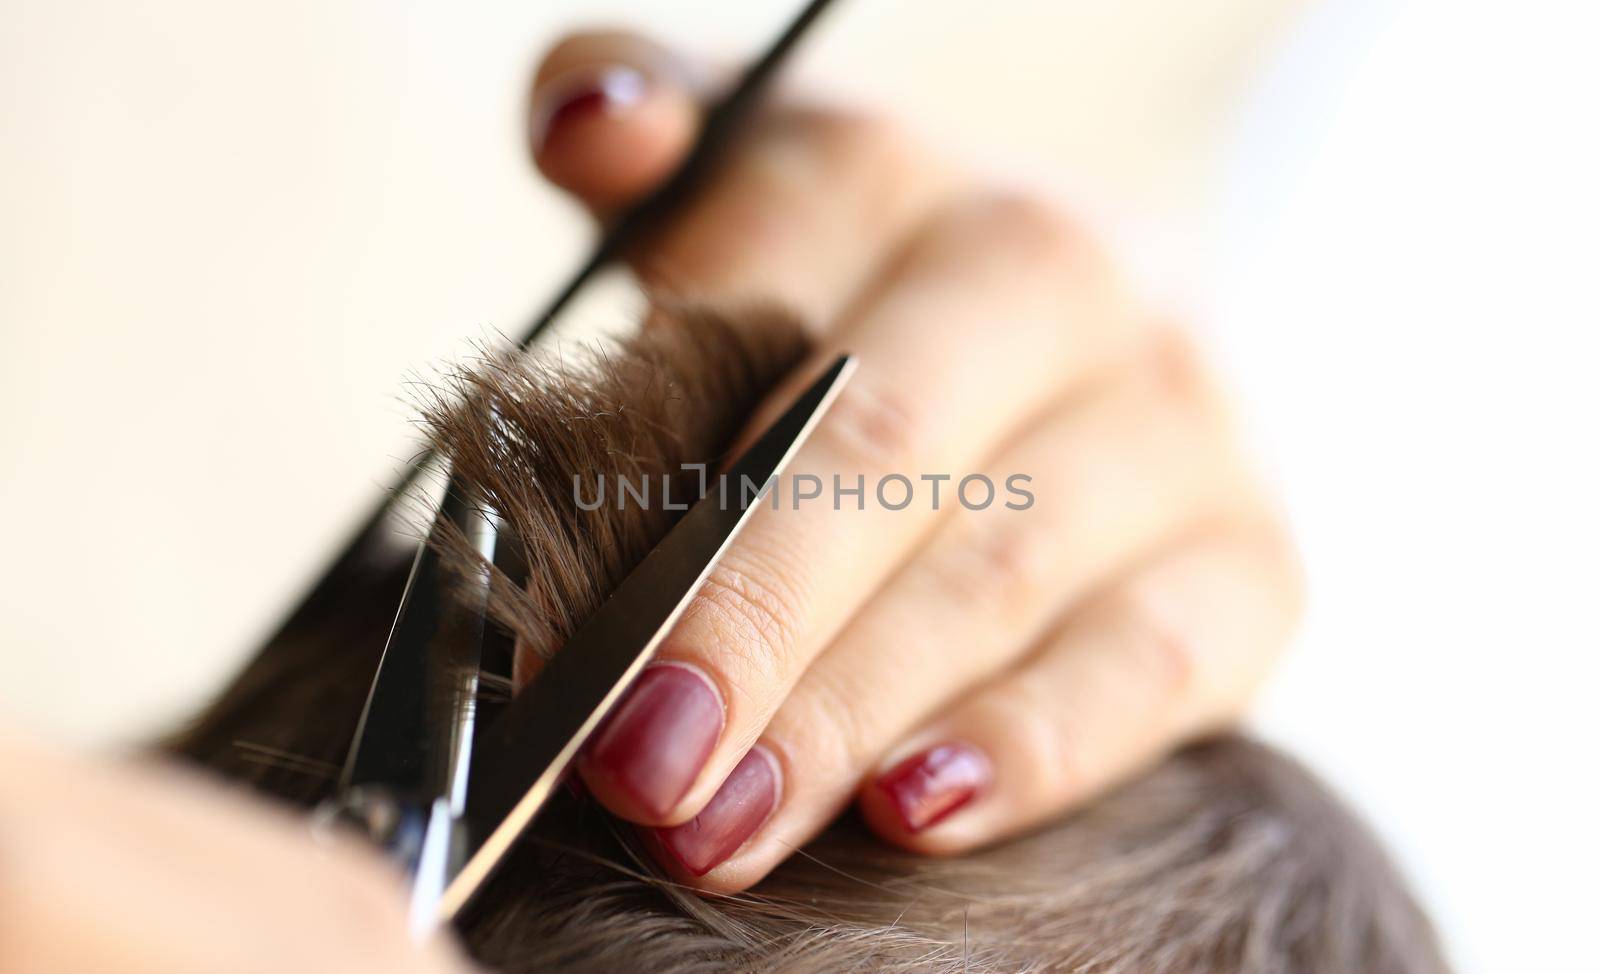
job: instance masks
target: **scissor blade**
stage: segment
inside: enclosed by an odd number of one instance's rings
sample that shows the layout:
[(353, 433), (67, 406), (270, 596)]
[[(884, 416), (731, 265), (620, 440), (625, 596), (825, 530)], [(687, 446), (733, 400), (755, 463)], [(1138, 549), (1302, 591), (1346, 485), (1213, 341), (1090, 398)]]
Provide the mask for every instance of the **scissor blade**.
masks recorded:
[(485, 606), (490, 578), (487, 569), (464, 577), (453, 571), (439, 547), (446, 531), (452, 531), (487, 562), (494, 557), (500, 520), (452, 478), (429, 538), (421, 543), (334, 796), (324, 810), (366, 830), (412, 880), (412, 929), (420, 935), (433, 923), (439, 897), (453, 874), (464, 820), (485, 629)]
[[(453, 576), (438, 548), (438, 538), (430, 536), (420, 547), (340, 780), (341, 791), (377, 785), (395, 799), (414, 800), (425, 808), (437, 798), (461, 791), (466, 748), (469, 744), (484, 630), (483, 609), (488, 587), (488, 574), (462, 579)], [(432, 533), (452, 527), (487, 560), (493, 558), (499, 521), (452, 479)], [(451, 800), (459, 809), (464, 794)]]
[(818, 378), (667, 534), (485, 733), (474, 766), (468, 806), (478, 845), (441, 900), (441, 920), (451, 920), (488, 877), (543, 806), (592, 732), (649, 660), (762, 495), (757, 492), (779, 473), (833, 400), (855, 366), (851, 357), (843, 356)]

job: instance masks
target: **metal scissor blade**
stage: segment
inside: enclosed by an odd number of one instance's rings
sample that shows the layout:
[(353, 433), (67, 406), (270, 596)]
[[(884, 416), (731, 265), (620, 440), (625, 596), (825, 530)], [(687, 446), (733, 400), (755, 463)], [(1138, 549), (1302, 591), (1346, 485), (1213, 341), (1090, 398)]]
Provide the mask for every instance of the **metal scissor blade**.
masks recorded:
[[(436, 797), (448, 797), (458, 808), (464, 800), (465, 747), (469, 746), (484, 632), (484, 610), (489, 580), (487, 572), (466, 578), (456, 577), (445, 563), (439, 537), (431, 536), (422, 542), (340, 778), (340, 791), (377, 785), (396, 797), (430, 805)], [(452, 480), (432, 532), (453, 529), (487, 561), (493, 559), (499, 520)]]
[(500, 520), (452, 479), (429, 538), (421, 543), (340, 779), (337, 795), (325, 806), (326, 812), (362, 827), (412, 879), (412, 929), (420, 935), (432, 926), (438, 899), (454, 872), (466, 811), (467, 788), (485, 629), (485, 607), (489, 582), (488, 569), (466, 575), (452, 571), (440, 549), (441, 531), (454, 531), (487, 563), (494, 558)]
[(487, 878), (541, 809), (594, 729), (645, 665), (757, 502), (761, 494), (812, 430), (854, 368), (854, 360), (844, 355), (819, 377), (719, 480), (727, 489), (710, 489), (621, 583), (618, 588), (484, 734), (474, 765), (468, 812), (478, 844), (441, 899), (440, 920), (452, 919)]

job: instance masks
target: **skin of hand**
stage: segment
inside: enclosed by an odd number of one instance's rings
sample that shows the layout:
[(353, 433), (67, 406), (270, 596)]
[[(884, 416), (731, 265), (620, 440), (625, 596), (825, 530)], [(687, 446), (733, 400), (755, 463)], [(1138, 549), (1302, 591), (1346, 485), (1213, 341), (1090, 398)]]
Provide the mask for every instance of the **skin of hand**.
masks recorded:
[(313, 838), (306, 822), (172, 768), (95, 762), (38, 749), (0, 733), (0, 972), (199, 974), (281, 974), (285, 971), (379, 970), (420, 974), (465, 974), (469, 969), (445, 936), (422, 947), (410, 941), (400, 879), (355, 839), (332, 835)]
[[(1299, 563), (1279, 519), (1237, 449), (1223, 400), (1186, 337), (1144, 312), (1085, 223), (1039, 196), (992, 188), (881, 118), (780, 99), (762, 112), (697, 197), (632, 256), (633, 270), (655, 291), (730, 305), (778, 301), (804, 316), (820, 349), (751, 422), (759, 430), (809, 376), (845, 349), (861, 367), (784, 476), (867, 484), (867, 502), (758, 509), (644, 675), (587, 748), (579, 766), (590, 791), (614, 813), (639, 824), (669, 872), (702, 890), (727, 892), (749, 887), (855, 800), (868, 824), (891, 843), (932, 855), (957, 854), (1036, 826), (1123, 780), (1185, 741), (1237, 719), (1291, 632), (1300, 604)], [(575, 35), (553, 48), (538, 71), (530, 104), (532, 154), (544, 175), (605, 219), (670, 174), (694, 138), (703, 99), (682, 61), (649, 40), (619, 32)], [(1032, 504), (971, 510), (953, 493), (970, 473), (1004, 486), (1020, 473)], [(915, 487), (913, 502), (896, 511), (873, 501), (874, 485), (898, 473)], [(951, 474), (936, 510), (925, 476)]]

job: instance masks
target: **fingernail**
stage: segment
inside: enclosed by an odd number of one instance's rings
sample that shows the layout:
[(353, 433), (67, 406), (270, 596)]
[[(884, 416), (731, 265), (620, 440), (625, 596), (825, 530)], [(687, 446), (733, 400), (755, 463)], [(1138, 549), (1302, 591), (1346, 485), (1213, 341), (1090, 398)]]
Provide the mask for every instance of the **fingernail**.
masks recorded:
[(648, 90), (648, 81), (642, 73), (628, 66), (611, 66), (595, 70), (586, 70), (567, 78), (559, 78), (550, 83), (536, 103), (532, 128), (535, 148), (541, 152), (548, 148), (554, 138), (575, 120), (619, 113), (642, 101)]
[(918, 832), (940, 822), (972, 800), (986, 788), (992, 779), (992, 767), (987, 757), (975, 747), (962, 743), (948, 743), (936, 746), (903, 760), (877, 779), (876, 785), (891, 799), (907, 831)]
[(758, 745), (747, 753), (704, 809), (692, 820), (679, 826), (656, 830), (656, 834), (667, 851), (687, 870), (696, 876), (702, 876), (734, 854), (766, 821), (777, 802), (780, 778), (776, 762), (768, 750)]
[(646, 669), (628, 695), (601, 728), (585, 754), (585, 770), (591, 777), (599, 776), (653, 816), (667, 815), (694, 783), (719, 738), (724, 724), (724, 710), (718, 691), (701, 671), (686, 664), (657, 664)]

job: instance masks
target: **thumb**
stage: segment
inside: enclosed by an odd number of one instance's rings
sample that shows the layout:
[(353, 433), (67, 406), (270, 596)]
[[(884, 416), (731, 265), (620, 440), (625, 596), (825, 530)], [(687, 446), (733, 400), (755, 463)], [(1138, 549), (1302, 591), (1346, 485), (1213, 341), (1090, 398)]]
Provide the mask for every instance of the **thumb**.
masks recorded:
[(689, 149), (701, 123), (701, 109), (685, 63), (658, 44), (625, 31), (575, 34), (558, 43), (546, 56), (537, 73), (530, 103), (530, 143), (535, 161), (545, 177), (602, 216), (647, 194), (672, 173)]

